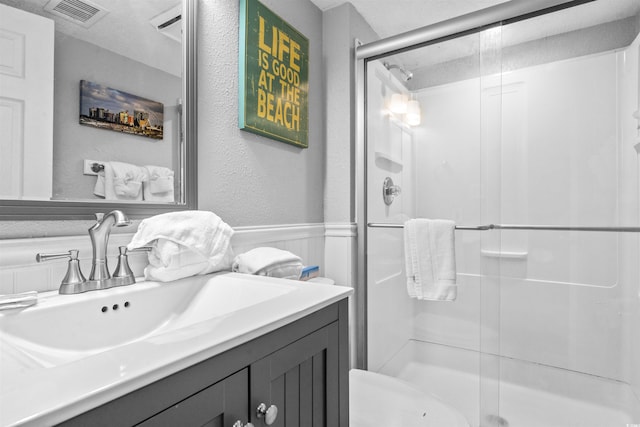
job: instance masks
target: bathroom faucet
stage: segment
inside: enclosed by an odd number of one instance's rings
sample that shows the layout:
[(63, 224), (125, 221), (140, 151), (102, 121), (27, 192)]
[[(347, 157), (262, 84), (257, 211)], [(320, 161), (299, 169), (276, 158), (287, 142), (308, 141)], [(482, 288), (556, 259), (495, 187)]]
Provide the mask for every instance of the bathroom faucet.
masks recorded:
[(112, 279), (108, 269), (106, 256), (109, 236), (113, 225), (118, 227), (129, 225), (130, 221), (122, 211), (114, 210), (105, 215), (100, 213), (96, 214), (97, 222), (88, 230), (91, 239), (93, 251), (92, 264), (91, 272), (88, 281), (97, 289), (109, 287), (116, 285), (109, 282), (118, 279), (116, 278)]
[[(59, 294), (74, 294), (120, 286), (129, 285), (135, 283), (135, 279), (126, 259), (126, 247), (120, 247), (120, 257), (114, 278), (110, 275), (107, 264), (107, 249), (109, 236), (113, 225), (118, 227), (129, 225), (130, 221), (122, 211), (114, 210), (105, 215), (101, 213), (96, 213), (97, 222), (89, 230), (93, 251), (92, 268), (88, 281), (82, 274), (78, 257), (79, 252), (76, 248), (64, 253), (37, 254), (36, 258), (37, 262), (65, 258), (69, 258), (69, 262), (67, 272), (61, 283)], [(150, 249), (145, 246), (144, 250)]]

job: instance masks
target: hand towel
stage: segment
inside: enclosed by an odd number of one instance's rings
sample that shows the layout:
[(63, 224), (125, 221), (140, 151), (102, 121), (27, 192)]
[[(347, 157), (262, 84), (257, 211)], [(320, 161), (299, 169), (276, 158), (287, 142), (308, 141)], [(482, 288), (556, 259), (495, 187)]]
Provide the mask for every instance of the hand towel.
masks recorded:
[(104, 170), (102, 170), (97, 173), (96, 182), (95, 184), (93, 193), (97, 196), (104, 198), (105, 198), (105, 174)]
[(144, 180), (146, 173), (144, 169), (138, 166), (126, 163), (118, 162), (105, 162), (104, 166), (105, 180), (105, 199), (110, 200), (123, 200), (142, 201), (142, 181)]
[(159, 166), (148, 165), (143, 167), (146, 171), (146, 178), (143, 187), (144, 201), (168, 202), (172, 203), (175, 201), (174, 194), (174, 171), (168, 168)]
[(235, 257), (232, 267), (232, 271), (242, 273), (267, 276), (272, 277), (284, 278), (297, 280), (300, 276), (303, 266), (301, 258), (288, 251), (270, 247), (258, 247)]
[(233, 232), (232, 228), (212, 212), (204, 211), (179, 211), (159, 215), (143, 220), (128, 246), (129, 250), (144, 246), (151, 245), (152, 249), (148, 255), (150, 265), (145, 270), (145, 277), (149, 279), (168, 281), (199, 274), (205, 274), (230, 269), (233, 258), (233, 254), (230, 242)]
[(452, 301), (456, 299), (457, 295), (455, 256), (455, 222), (448, 220), (413, 219), (405, 222), (404, 227), (404, 239), (407, 282), (407, 289), (410, 296), (421, 300), (429, 300)]

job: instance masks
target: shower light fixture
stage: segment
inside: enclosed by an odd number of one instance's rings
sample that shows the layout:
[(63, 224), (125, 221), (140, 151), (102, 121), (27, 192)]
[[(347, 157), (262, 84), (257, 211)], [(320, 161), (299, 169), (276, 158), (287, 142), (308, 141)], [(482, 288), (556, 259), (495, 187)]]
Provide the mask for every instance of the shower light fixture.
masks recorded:
[(418, 101), (411, 99), (407, 104), (405, 117), (405, 121), (408, 125), (412, 126), (416, 126), (420, 125), (421, 121), (421, 110), (420, 105)]
[(407, 112), (408, 98), (407, 94), (399, 93), (395, 93), (391, 95), (391, 100), (389, 105), (389, 109), (392, 113), (397, 114), (404, 114)]
[(419, 101), (413, 98), (413, 94), (410, 99), (408, 95), (404, 93), (393, 93), (389, 103), (389, 110), (393, 115), (402, 116), (403, 121), (410, 126), (418, 126), (421, 122), (421, 107)]

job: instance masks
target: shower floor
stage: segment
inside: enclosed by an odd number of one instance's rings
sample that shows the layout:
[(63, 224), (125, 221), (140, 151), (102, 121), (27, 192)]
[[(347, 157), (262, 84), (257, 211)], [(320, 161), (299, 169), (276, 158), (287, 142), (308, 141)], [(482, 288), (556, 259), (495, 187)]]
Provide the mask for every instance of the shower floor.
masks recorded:
[[(501, 426), (522, 427), (624, 427), (640, 425), (640, 413), (628, 413), (627, 408), (640, 408), (640, 403), (627, 384), (599, 377), (508, 358), (500, 358), (500, 382), (488, 379), (480, 383), (479, 376), (480, 361), (478, 352), (436, 344), (410, 340), (396, 355), (381, 368), (378, 372), (405, 380), (424, 392), (434, 395), (461, 412), (473, 427), (483, 426), (494, 427)], [(479, 399), (481, 386), (488, 405), (495, 408), (481, 424), (479, 413)]]

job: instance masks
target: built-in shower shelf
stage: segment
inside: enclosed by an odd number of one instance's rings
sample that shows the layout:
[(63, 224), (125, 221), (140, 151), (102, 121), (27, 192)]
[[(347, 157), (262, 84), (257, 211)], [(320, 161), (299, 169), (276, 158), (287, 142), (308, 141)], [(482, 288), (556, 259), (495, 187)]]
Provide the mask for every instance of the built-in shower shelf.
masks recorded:
[(527, 251), (501, 251), (485, 250), (481, 250), (481, 255), (487, 257), (499, 258), (518, 259), (525, 259), (529, 256)]
[(391, 154), (380, 151), (375, 151), (375, 155), (376, 161), (381, 160), (389, 162), (393, 166), (402, 168), (403, 166), (402, 159), (392, 155)]

